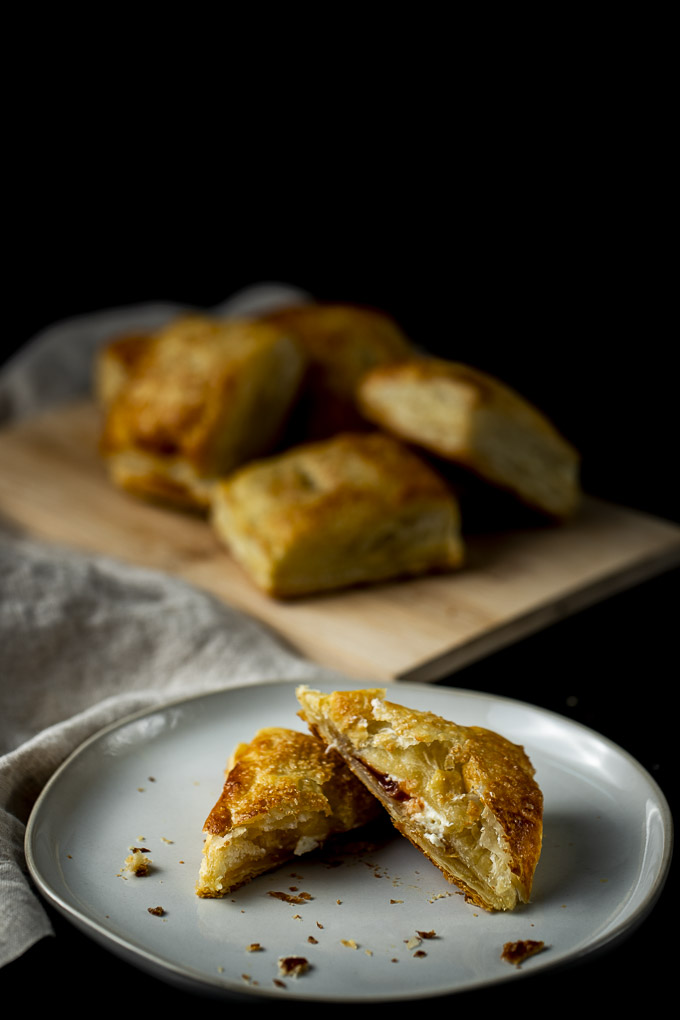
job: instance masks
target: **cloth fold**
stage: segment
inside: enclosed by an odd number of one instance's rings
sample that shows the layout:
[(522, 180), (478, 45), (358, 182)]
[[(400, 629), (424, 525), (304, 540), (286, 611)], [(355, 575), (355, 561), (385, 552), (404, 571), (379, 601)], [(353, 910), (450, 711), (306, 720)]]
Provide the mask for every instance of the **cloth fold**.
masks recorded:
[[(109, 724), (139, 710), (191, 694), (277, 679), (291, 679), (314, 684), (338, 675), (303, 659), (258, 621), (169, 575), (42, 543), (5, 528), (0, 521), (0, 966), (10, 963), (53, 929), (27, 874), (23, 845), (26, 824), (34, 803), (52, 774), (83, 741)], [(0, 372), (0, 422), (14, 421), (65, 400), (82, 396), (90, 386), (92, 357), (99, 343), (121, 331), (157, 326), (183, 308), (169, 304), (154, 304), (78, 317), (45, 330)], [(246, 315), (309, 298), (302, 290), (269, 283), (241, 292), (213, 311), (225, 315)]]

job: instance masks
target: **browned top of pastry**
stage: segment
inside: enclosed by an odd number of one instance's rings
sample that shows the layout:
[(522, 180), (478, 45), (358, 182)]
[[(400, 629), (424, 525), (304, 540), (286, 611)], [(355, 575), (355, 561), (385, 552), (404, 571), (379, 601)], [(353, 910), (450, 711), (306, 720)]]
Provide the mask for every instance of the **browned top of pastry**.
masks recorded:
[(95, 396), (100, 406), (106, 408), (112, 403), (127, 382), (135, 366), (141, 358), (146, 348), (153, 339), (153, 335), (148, 333), (129, 333), (115, 337), (98, 350), (94, 364), (94, 382)]
[[(182, 456), (202, 470), (219, 463), (224, 436), (223, 422), (236, 417), (259, 385), (264, 391), (266, 380), (259, 375), (273, 371), (264, 354), (282, 341), (283, 331), (273, 324), (236, 320), (222, 321), (199, 315), (190, 315), (175, 321), (155, 335), (136, 361), (123, 389), (111, 406), (105, 427), (102, 448), (105, 453), (130, 448), (168, 456)], [(295, 342), (286, 337), (294, 364), (302, 373), (302, 359)], [(263, 417), (267, 408), (261, 408)]]
[(375, 309), (347, 304), (318, 303), (291, 307), (270, 314), (264, 319), (293, 330), (303, 345), (310, 361), (321, 369), (323, 378), (331, 388), (344, 392), (353, 390), (359, 377), (374, 366), (412, 355), (414, 347), (396, 322), (387, 313)]
[(343, 525), (338, 515), (346, 511), (349, 520), (367, 512), (374, 520), (381, 507), (389, 509), (428, 498), (452, 501), (451, 493), (439, 475), (400, 442), (381, 432), (364, 434), (342, 434), (331, 439), (298, 446), (277, 456), (245, 465), (220, 484), (218, 489), (238, 512), (240, 526), (245, 529), (249, 521), (263, 542), (277, 545), (292, 541), (294, 536), (313, 529), (323, 534), (330, 524)]
[(356, 407), (356, 389), (362, 375), (375, 366), (394, 362), (410, 356), (415, 348), (396, 322), (384, 311), (348, 304), (318, 303), (291, 307), (268, 315), (265, 319), (294, 332), (303, 348), (307, 359), (307, 373), (301, 402), (296, 410), (298, 439), (317, 439), (345, 430), (355, 430), (366, 426), (365, 420)]
[(245, 824), (283, 808), (289, 813), (318, 812), (335, 818), (338, 830), (351, 828), (373, 818), (379, 809), (375, 801), (335, 752), (327, 753), (325, 745), (309, 734), (283, 728), (274, 727), (260, 730), (249, 744), (239, 744), (232, 757), (222, 792), (205, 823), (204, 831), (221, 836), (235, 826)]
[(478, 727), (460, 728), (462, 740), (450, 751), (450, 762), (460, 765), (466, 791), (479, 797), (480, 801), (491, 811), (504, 834), (513, 855), (513, 870), (519, 877), (523, 887), (530, 889), (535, 868), (541, 851), (543, 802), (542, 794), (534, 779), (535, 771), (523, 747), (515, 744), (493, 731)]

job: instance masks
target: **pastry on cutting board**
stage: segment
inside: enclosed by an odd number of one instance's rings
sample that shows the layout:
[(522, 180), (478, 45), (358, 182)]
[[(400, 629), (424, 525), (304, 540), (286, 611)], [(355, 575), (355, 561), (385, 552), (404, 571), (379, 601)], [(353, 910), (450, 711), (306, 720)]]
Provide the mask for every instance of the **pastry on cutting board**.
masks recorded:
[(578, 506), (580, 494), (579, 477), (580, 458), (576, 450), (538, 409), (508, 386), (491, 376), (467, 365), (432, 357), (418, 357), (392, 365), (376, 367), (365, 374), (358, 386), (357, 401), (362, 413), (375, 424), (406, 441), (472, 471), (489, 483), (509, 491), (529, 506), (554, 519), (568, 518)]
[(391, 436), (377, 432), (342, 434), (326, 440), (300, 445), (273, 457), (246, 465), (215, 485), (211, 518), (217, 534), (256, 585), (269, 595), (286, 598), (405, 576), (452, 570), (460, 566), (464, 558), (457, 501), (445, 483), (423, 460)]
[(388, 364), (414, 355), (414, 346), (398, 324), (383, 310), (341, 303), (312, 303), (290, 307), (268, 314), (265, 319), (294, 332), (303, 347), (307, 361), (305, 380), (294, 418), (295, 440), (326, 438), (339, 432), (365, 429), (368, 425), (356, 407), (356, 389), (360, 378), (370, 369), (378, 365)]
[(310, 734), (275, 727), (260, 730), (249, 744), (239, 744), (231, 758), (222, 792), (205, 822), (205, 841), (196, 893), (203, 898), (220, 897), (287, 860), (318, 848), (331, 837), (359, 827), (373, 820), (381, 811), (380, 805), (346, 767), (339, 755), (327, 751), (324, 745)]
[(297, 342), (281, 327), (256, 321), (214, 319), (200, 315), (186, 315), (153, 336), (108, 407), (100, 446), (114, 481), (125, 490), (182, 506), (207, 509), (214, 481), (248, 459), (269, 452), (279, 438), (287, 415), (296, 397), (304, 369), (304, 357)]
[(130, 333), (118, 336), (104, 344), (96, 353), (94, 361), (94, 394), (97, 404), (104, 409), (109, 407), (124, 388), (133, 372), (136, 364), (140, 361), (146, 349), (153, 340), (153, 333)]
[(326, 695), (302, 685), (296, 691), (303, 718), (313, 734), (338, 753), (367, 788), (385, 807), (395, 827), (432, 861), (452, 883), (460, 887), (468, 901), (489, 910), (511, 910), (530, 899), (534, 873), (541, 852), (543, 799), (532, 765), (522, 747), (485, 728), (459, 726), (432, 713), (410, 709), (386, 700), (384, 689), (337, 691)]

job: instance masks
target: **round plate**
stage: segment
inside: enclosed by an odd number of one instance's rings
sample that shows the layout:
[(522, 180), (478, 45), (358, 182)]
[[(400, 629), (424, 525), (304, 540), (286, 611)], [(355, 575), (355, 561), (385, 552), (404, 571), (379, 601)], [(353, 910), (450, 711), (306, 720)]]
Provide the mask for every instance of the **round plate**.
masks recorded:
[[(464, 725), (482, 725), (526, 747), (545, 797), (544, 840), (531, 903), (510, 913), (490, 914), (469, 904), (431, 863), (391, 828), (371, 841), (351, 838), (340, 850), (302, 856), (221, 899), (201, 900), (193, 892), (201, 860), (203, 823), (221, 791), (226, 760), (237, 743), (250, 740), (260, 727), (281, 725), (303, 730), (292, 682), (224, 690), (147, 711), (111, 726), (80, 747), (52, 778), (35, 805), (26, 833), (26, 856), (32, 876), (45, 897), (83, 931), (129, 961), (172, 984), (228, 998), (281, 997), (323, 1002), (362, 1002), (419, 999), (507, 981), (582, 957), (628, 933), (652, 907), (666, 876), (671, 856), (672, 825), (668, 805), (652, 778), (626, 752), (599, 735), (560, 716), (526, 704), (463, 690), (400, 683), (389, 686), (388, 698), (413, 708), (430, 710)], [(542, 940), (546, 948), (517, 968), (500, 959), (504, 943), (523, 939)], [(132, 845), (146, 848), (154, 866), (145, 878), (124, 872), (124, 861)], [(303, 955), (311, 966), (299, 978), (280, 978), (278, 958)]]

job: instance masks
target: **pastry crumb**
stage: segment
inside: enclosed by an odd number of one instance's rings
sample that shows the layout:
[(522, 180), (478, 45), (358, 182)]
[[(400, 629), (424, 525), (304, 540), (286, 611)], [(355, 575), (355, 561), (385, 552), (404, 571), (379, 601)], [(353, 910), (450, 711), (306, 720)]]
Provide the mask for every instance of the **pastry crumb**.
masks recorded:
[(536, 940), (517, 940), (519, 941), (505, 943), (500, 958), (519, 968), (525, 960), (545, 949), (545, 942)]
[(309, 968), (309, 964), (306, 958), (302, 957), (293, 956), (289, 957), (283, 957), (279, 958), (278, 963), (279, 971), (283, 976), (296, 978), (307, 971)]
[(291, 895), (290, 893), (279, 891), (273, 891), (269, 890), (268, 895), (270, 896), (292, 904), (302, 904), (312, 899), (311, 893), (303, 892), (296, 895)]
[(151, 907), (147, 908), (148, 912), (152, 915), (161, 917), (165, 915), (165, 909), (161, 906), (157, 906), (155, 907)]
[(248, 952), (257, 952), (262, 951), (263, 948), (261, 944), (257, 942), (249, 944), (246, 948)]
[(353, 949), (357, 949), (358, 945), (355, 940), (351, 939), (341, 939), (341, 944), (349, 948)]
[(417, 930), (416, 934), (422, 939), (433, 939), (437, 937), (435, 930), (427, 931), (423, 931)]
[(145, 856), (150, 851), (145, 847), (130, 847), (131, 853), (126, 858), (124, 864), (124, 869), (138, 877), (148, 876), (152, 863), (151, 859)]

